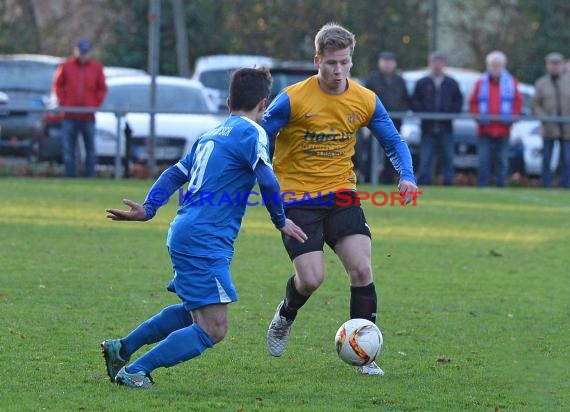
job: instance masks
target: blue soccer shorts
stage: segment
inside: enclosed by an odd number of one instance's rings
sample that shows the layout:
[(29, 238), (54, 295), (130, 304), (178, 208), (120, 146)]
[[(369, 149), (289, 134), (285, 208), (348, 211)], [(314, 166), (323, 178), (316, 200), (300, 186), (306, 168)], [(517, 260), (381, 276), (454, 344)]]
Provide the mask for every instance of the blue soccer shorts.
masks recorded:
[(174, 275), (167, 288), (170, 291), (176, 293), (183, 302), (185, 307), (189, 311), (213, 304), (226, 303), (234, 302), (238, 300), (237, 293), (231, 278), (230, 269), (230, 265), (231, 259), (223, 257), (219, 258), (202, 257), (198, 257), (185, 254), (169, 249)]

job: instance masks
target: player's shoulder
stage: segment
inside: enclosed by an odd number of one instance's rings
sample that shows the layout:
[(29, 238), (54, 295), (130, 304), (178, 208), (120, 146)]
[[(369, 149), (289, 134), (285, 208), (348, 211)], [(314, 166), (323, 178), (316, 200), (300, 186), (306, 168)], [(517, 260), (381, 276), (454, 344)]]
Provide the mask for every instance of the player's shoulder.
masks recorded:
[(240, 139), (239, 140), (244, 143), (250, 141), (266, 143), (268, 139), (266, 131), (256, 122), (244, 116), (236, 116), (236, 122), (239, 126)]
[(373, 113), (376, 108), (376, 102), (378, 98), (375, 92), (367, 88), (356, 81), (351, 79), (348, 79), (349, 84), (348, 85), (349, 90), (352, 95), (356, 96), (356, 100), (365, 107), (368, 112)]
[(283, 89), (283, 92), (287, 94), (290, 99), (298, 97), (302, 98), (305, 95), (314, 93), (312, 91), (316, 85), (318, 88), (318, 84), (316, 79), (316, 75), (313, 75), (304, 80), (301, 81), (288, 86)]
[(356, 93), (361, 95), (364, 97), (369, 98), (373, 98), (373, 100), (376, 96), (376, 95), (373, 91), (369, 89), (357, 81), (354, 80), (349, 78), (348, 81), (348, 86), (350, 91), (351, 89), (353, 93)]
[(293, 91), (305, 88), (310, 87), (315, 83), (317, 75), (312, 75), (304, 80), (297, 82), (285, 87), (283, 90), (286, 91)]

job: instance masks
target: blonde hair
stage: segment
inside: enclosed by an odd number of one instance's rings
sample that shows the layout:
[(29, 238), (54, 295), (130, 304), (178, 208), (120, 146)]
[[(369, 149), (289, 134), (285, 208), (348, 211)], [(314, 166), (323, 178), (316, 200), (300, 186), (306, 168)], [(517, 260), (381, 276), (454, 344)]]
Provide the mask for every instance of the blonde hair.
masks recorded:
[(315, 37), (315, 47), (316, 55), (322, 56), (324, 52), (328, 50), (333, 51), (341, 50), (350, 47), (350, 53), (353, 53), (355, 46), (355, 35), (337, 23), (331, 22), (324, 25), (318, 32)]

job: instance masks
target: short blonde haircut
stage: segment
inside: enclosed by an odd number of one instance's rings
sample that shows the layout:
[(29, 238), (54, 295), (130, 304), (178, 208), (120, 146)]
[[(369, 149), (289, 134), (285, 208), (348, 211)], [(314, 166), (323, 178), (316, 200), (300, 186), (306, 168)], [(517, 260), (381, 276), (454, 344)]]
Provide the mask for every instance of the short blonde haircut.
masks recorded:
[(351, 56), (355, 47), (355, 35), (337, 23), (331, 22), (324, 25), (318, 32), (315, 37), (315, 47), (316, 55), (321, 56), (323, 55), (325, 51), (338, 51), (350, 47)]

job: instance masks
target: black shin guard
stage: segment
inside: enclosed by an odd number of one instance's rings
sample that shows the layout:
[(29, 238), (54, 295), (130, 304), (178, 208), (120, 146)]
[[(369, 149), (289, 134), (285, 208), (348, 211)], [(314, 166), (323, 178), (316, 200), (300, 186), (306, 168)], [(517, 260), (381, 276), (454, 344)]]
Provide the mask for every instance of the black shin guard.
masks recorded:
[(360, 287), (351, 286), (350, 311), (350, 315), (351, 319), (358, 318), (363, 318), (375, 323), (376, 319), (377, 305), (377, 298), (374, 283), (370, 283), (369, 285)]
[(295, 319), (298, 310), (306, 303), (310, 296), (305, 296), (300, 294), (297, 290), (294, 283), (294, 274), (288, 281), (286, 286), (286, 290), (284, 302), (280, 310), (280, 315), (285, 317), (287, 320), (291, 321)]

